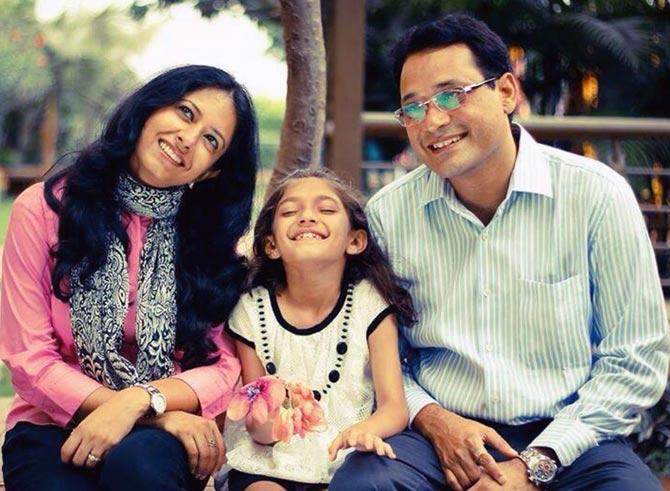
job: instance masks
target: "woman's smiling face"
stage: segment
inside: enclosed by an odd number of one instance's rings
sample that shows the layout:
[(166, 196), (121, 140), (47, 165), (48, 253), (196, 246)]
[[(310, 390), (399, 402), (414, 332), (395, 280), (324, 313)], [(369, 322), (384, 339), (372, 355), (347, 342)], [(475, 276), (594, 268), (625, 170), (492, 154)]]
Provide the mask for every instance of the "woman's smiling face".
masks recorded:
[(223, 154), (229, 146), (234, 133), (236, 122), (236, 114), (234, 104), (230, 94), (218, 88), (204, 88), (189, 93), (174, 104), (157, 110), (146, 120), (134, 152), (130, 159), (130, 171), (138, 179), (148, 185), (159, 188), (163, 188), (187, 184), (210, 176), (211, 167)]

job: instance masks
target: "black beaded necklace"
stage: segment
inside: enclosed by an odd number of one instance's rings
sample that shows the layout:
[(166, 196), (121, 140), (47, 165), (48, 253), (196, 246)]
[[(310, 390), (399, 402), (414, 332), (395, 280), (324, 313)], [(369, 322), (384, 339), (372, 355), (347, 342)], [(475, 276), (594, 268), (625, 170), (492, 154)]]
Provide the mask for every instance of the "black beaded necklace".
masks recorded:
[[(327, 385), (319, 390), (313, 389), (314, 396), (316, 400), (320, 400), (323, 394), (325, 396), (332, 387), (340, 378), (340, 371), (344, 357), (348, 350), (347, 340), (350, 320), (353, 302), (353, 296), (354, 286), (348, 283), (344, 307), (344, 312), (340, 328), (339, 339), (336, 345), (337, 358), (336, 359), (335, 368), (329, 371)], [(270, 375), (276, 374), (277, 368), (271, 357), (268, 341), (267, 324), (263, 301), (259, 296), (256, 304), (259, 317), (261, 338), (261, 352), (264, 359), (266, 372)]]

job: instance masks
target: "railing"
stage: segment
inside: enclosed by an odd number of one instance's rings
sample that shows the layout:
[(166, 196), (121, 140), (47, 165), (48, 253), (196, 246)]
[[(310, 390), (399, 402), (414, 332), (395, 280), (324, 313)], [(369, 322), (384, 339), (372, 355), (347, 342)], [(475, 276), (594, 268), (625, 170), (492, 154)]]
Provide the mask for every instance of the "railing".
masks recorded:
[(17, 164), (3, 169), (3, 174), (2, 178), (7, 180), (5, 188), (8, 193), (13, 196), (17, 195), (26, 188), (35, 182), (41, 179), (48, 168), (37, 164)]
[[(534, 116), (520, 122), (537, 140), (566, 147), (566, 143), (572, 143), (569, 150), (580, 151), (580, 145), (588, 144), (589, 148), (598, 150), (596, 157), (627, 177), (634, 189), (646, 220), (656, 255), (661, 281), (667, 295), (670, 294), (670, 192), (663, 194), (663, 188), (670, 190), (670, 119), (613, 118), (593, 117), (550, 117)], [(365, 139), (395, 139), (406, 142), (405, 130), (395, 122), (391, 113), (367, 112), (362, 114)], [(372, 193), (405, 171), (389, 160), (375, 161), (366, 160), (363, 164), (362, 174), (363, 190), (367, 195)], [(645, 152), (639, 152), (634, 157), (626, 155), (626, 144), (628, 140), (661, 143), (661, 156), (654, 160), (632, 161), (646, 156)]]

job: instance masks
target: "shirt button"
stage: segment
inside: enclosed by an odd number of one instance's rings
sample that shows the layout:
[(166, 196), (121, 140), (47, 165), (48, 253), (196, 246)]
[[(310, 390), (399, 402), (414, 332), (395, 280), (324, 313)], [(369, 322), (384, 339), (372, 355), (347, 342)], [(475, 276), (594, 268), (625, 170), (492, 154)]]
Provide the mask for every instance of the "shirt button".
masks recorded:
[(494, 395), (491, 399), (492, 403), (497, 404), (499, 401), (499, 397), (496, 395)]
[(490, 288), (486, 287), (485, 287), (482, 292), (483, 296), (485, 297), (489, 297), (491, 293), (491, 292)]
[(481, 240), (483, 241), (487, 241), (488, 239), (488, 232), (483, 232), (481, 235)]
[(493, 345), (491, 343), (487, 343), (485, 346), (486, 351), (490, 352), (493, 351)]

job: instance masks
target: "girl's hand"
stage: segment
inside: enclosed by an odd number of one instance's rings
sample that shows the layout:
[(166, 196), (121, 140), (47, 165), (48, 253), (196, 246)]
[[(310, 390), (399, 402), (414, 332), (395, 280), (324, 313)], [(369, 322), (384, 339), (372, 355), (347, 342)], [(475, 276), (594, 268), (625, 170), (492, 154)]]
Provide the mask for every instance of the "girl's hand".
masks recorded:
[(215, 421), (204, 418), (200, 416), (181, 411), (169, 411), (158, 417), (143, 422), (147, 425), (161, 429), (171, 434), (180, 440), (188, 455), (190, 469), (196, 478), (203, 480), (220, 469), (226, 461), (225, 452), (225, 445), (220, 431)]
[(133, 387), (118, 392), (87, 415), (72, 432), (61, 448), (61, 460), (65, 463), (71, 463), (76, 466), (95, 467), (104, 457), (106, 453), (131, 431), (137, 421), (145, 414), (149, 407), (149, 396), (144, 389)]
[(338, 451), (348, 448), (354, 448), (359, 451), (374, 452), (381, 456), (386, 456), (392, 459), (397, 458), (391, 446), (376, 435), (367, 431), (362, 427), (358, 425), (353, 425), (342, 432), (335, 438), (328, 449), (330, 461), (335, 460)]

